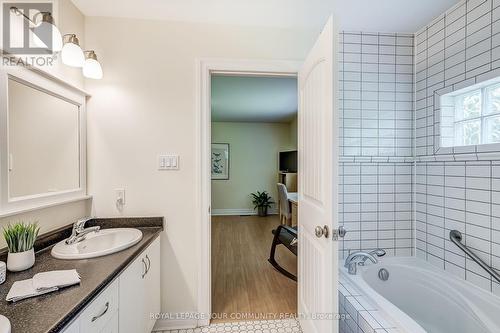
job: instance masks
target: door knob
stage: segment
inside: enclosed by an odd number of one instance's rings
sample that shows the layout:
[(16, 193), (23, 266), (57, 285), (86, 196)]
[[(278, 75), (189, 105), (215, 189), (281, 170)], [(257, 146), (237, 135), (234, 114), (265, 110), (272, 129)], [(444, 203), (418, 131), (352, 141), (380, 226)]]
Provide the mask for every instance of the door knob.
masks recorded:
[(315, 229), (315, 235), (319, 238), (321, 238), (323, 236), (326, 238), (330, 237), (329, 236), (329, 229), (327, 225), (322, 226), (324, 227), (318, 226)]

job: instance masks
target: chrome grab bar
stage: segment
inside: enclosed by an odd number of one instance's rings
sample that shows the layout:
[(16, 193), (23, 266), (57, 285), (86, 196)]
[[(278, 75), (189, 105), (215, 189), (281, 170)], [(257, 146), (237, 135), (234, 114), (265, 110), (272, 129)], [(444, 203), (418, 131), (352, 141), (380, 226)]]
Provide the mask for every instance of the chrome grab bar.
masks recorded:
[(461, 243), (462, 239), (462, 234), (457, 230), (451, 230), (449, 236), (450, 236), (450, 240), (469, 256), (479, 265), (485, 270), (494, 278), (499, 282), (500, 282), (500, 276), (494, 269), (489, 266), (481, 259), (475, 254), (465, 245)]

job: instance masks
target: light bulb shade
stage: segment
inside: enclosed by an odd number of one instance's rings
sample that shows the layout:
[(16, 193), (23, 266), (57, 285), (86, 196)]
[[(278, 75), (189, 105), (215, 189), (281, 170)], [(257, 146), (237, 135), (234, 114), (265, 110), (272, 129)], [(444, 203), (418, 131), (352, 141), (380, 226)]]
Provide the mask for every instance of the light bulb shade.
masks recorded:
[(83, 52), (79, 45), (72, 42), (66, 42), (62, 48), (61, 55), (62, 61), (65, 65), (73, 67), (82, 67), (85, 61), (85, 57)]
[(89, 58), (85, 60), (85, 63), (83, 67), (83, 75), (87, 78), (96, 79), (100, 79), (103, 77), (103, 73), (102, 68), (99, 62), (93, 58)]
[(60, 32), (58, 28), (54, 25), (48, 22), (43, 22), (36, 27), (32, 29), (33, 35), (33, 40), (36, 46), (49, 49), (53, 52), (58, 52), (62, 50), (63, 44), (62, 37)]

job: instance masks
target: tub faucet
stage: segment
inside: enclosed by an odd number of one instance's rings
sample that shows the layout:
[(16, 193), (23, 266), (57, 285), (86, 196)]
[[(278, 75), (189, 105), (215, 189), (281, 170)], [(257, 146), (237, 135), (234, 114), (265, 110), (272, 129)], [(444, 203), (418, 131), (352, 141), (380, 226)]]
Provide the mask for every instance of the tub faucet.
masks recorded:
[(100, 230), (100, 226), (88, 227), (90, 228), (85, 228), (85, 223), (93, 219), (91, 218), (83, 218), (74, 223), (71, 236), (64, 242), (69, 245), (70, 245), (81, 241), (85, 239), (86, 235), (91, 232), (96, 232)]
[[(386, 255), (386, 251), (383, 249), (376, 249), (368, 253), (370, 254), (377, 257), (382, 257)], [(366, 261), (368, 258), (366, 257), (362, 259), (360, 263), (359, 261), (359, 265), (364, 266)]]
[(348, 273), (352, 275), (355, 275), (357, 271), (357, 266), (359, 262), (357, 259), (362, 258), (364, 263), (368, 258), (373, 263), (375, 264), (379, 262), (378, 261), (374, 255), (370, 253), (361, 251), (358, 252), (355, 252), (350, 254), (346, 259), (345, 262), (344, 267), (348, 268)]

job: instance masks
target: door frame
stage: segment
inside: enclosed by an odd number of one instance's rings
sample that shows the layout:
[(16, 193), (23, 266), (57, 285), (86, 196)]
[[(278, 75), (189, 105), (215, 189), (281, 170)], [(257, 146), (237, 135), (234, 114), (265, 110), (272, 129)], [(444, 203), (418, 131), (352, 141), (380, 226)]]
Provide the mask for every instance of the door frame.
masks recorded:
[(198, 326), (207, 326), (210, 322), (210, 316), (212, 307), (211, 300), (211, 215), (210, 211), (211, 201), (211, 182), (210, 161), (211, 139), (211, 75), (216, 74), (259, 76), (297, 76), (302, 65), (302, 61), (286, 60), (209, 59), (200, 59), (196, 61), (196, 151), (195, 170), (196, 174), (195, 185), (195, 190), (198, 194), (196, 200), (197, 221), (200, 221), (197, 239), (198, 249), (198, 289), (197, 294)]

